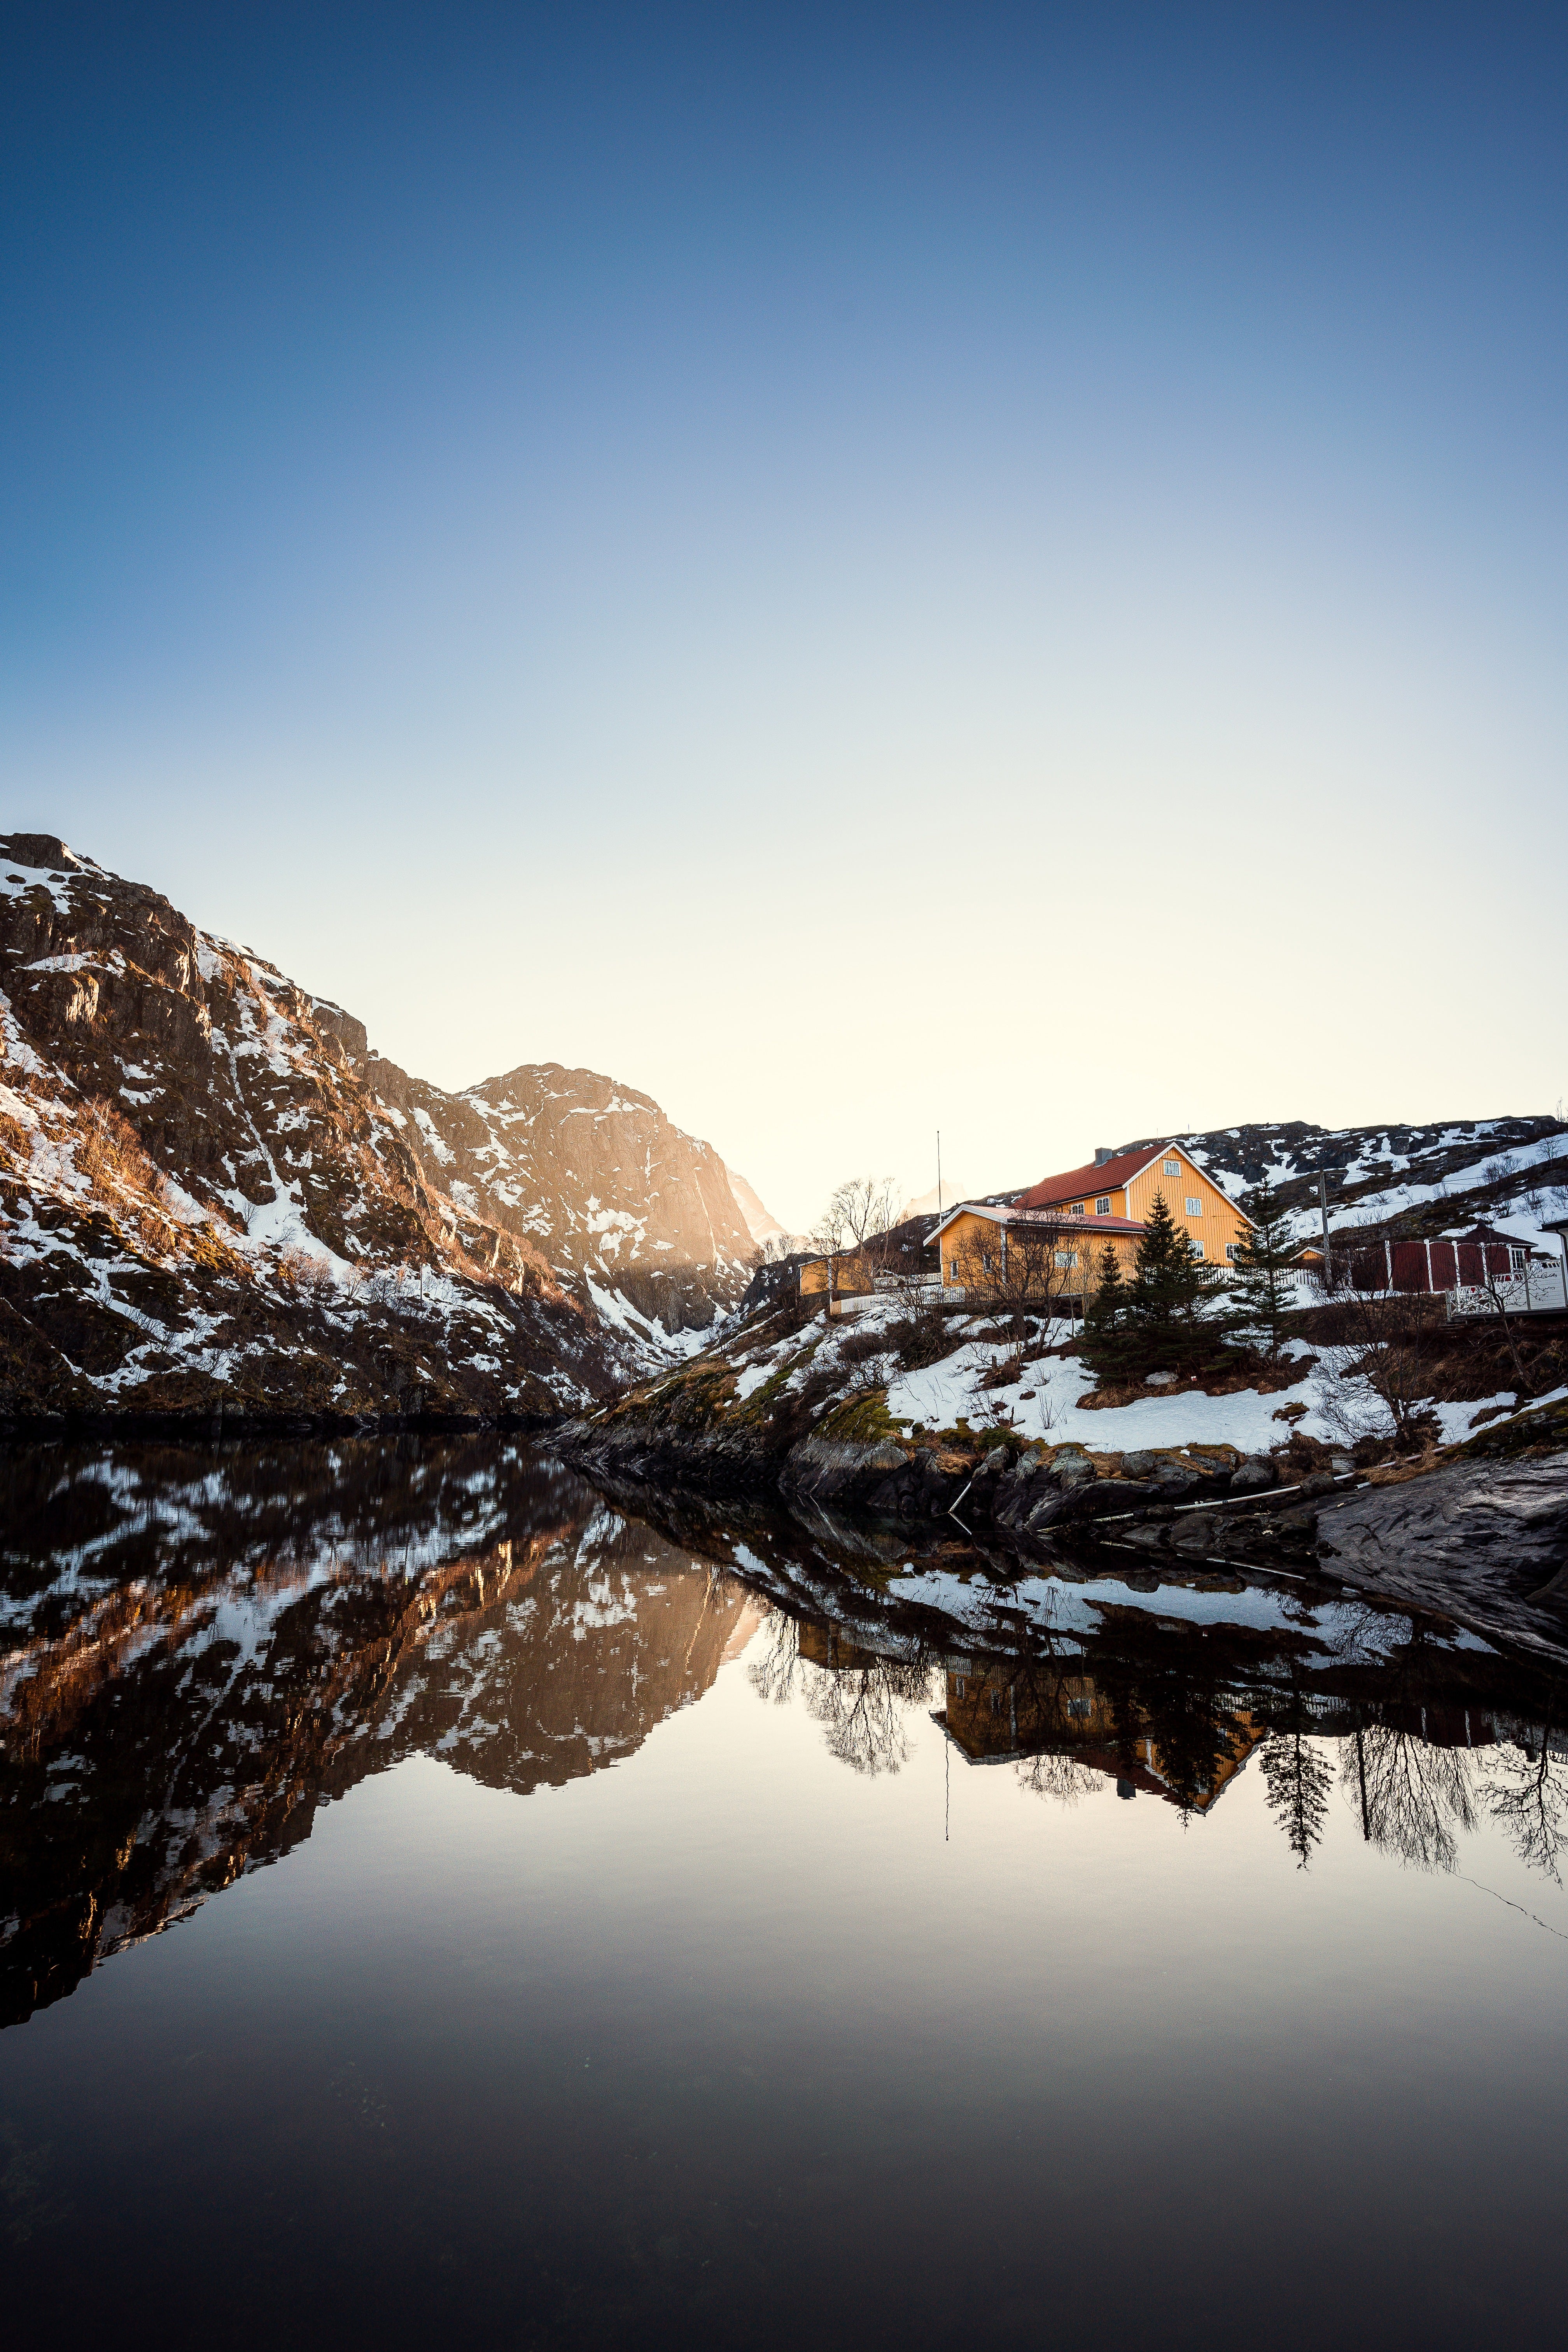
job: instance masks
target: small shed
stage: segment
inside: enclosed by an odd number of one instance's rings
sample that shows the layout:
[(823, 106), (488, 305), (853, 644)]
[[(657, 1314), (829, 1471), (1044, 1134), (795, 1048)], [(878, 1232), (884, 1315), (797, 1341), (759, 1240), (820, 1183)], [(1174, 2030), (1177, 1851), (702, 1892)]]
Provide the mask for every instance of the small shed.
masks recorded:
[(870, 1296), (876, 1287), (872, 1269), (865, 1257), (855, 1253), (806, 1258), (800, 1266), (799, 1287), (802, 1297), (813, 1297), (826, 1304), (830, 1315), (837, 1313), (840, 1301), (848, 1298), (859, 1299)]

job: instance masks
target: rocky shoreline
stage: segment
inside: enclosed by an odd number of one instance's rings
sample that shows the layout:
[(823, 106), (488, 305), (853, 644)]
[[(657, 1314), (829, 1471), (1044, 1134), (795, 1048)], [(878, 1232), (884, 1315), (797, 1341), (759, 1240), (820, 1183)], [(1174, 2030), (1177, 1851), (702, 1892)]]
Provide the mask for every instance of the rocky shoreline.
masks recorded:
[(1292, 1480), (1276, 1459), (1205, 1447), (1093, 1457), (1082, 1446), (993, 1444), (972, 1453), (908, 1441), (813, 1433), (774, 1454), (733, 1431), (652, 1432), (616, 1418), (568, 1424), (559, 1449), (589, 1479), (620, 1494), (687, 1491), (706, 1500), (771, 1497), (799, 1518), (824, 1512), (913, 1536), (937, 1527), (984, 1542), (1032, 1571), (1069, 1546), (1131, 1551), (1150, 1570), (1250, 1569), (1329, 1580), (1443, 1616), (1486, 1638), (1499, 1638), (1568, 1661), (1568, 1406), (1521, 1414), (1431, 1462), (1363, 1473), (1348, 1455)]

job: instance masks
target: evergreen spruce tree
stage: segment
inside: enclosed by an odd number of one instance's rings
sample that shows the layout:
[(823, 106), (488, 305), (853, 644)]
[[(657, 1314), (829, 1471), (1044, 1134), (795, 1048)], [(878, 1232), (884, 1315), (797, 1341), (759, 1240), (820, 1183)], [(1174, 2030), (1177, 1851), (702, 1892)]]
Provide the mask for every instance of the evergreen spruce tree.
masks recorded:
[(1298, 1247), (1290, 1220), (1263, 1185), (1246, 1195), (1241, 1205), (1251, 1221), (1251, 1232), (1237, 1244), (1231, 1292), (1232, 1310), (1227, 1319), (1233, 1329), (1264, 1350), (1271, 1363), (1277, 1360), (1286, 1333), (1287, 1319), (1295, 1306), (1294, 1256)]
[(1212, 1370), (1233, 1359), (1221, 1322), (1205, 1310), (1220, 1273), (1194, 1254), (1184, 1228), (1177, 1225), (1162, 1193), (1155, 1193), (1138, 1249), (1129, 1303), (1128, 1365), (1137, 1378), (1157, 1369)]
[(1155, 1194), (1137, 1250), (1133, 1285), (1135, 1310), (1142, 1324), (1174, 1331), (1176, 1326), (1190, 1320), (1207, 1285), (1204, 1262), (1194, 1255), (1184, 1230), (1177, 1226), (1162, 1193)]
[(1123, 1278), (1117, 1251), (1108, 1244), (1101, 1254), (1093, 1287), (1086, 1301), (1081, 1351), (1091, 1370), (1102, 1380), (1115, 1379), (1123, 1370), (1128, 1345), (1129, 1286)]

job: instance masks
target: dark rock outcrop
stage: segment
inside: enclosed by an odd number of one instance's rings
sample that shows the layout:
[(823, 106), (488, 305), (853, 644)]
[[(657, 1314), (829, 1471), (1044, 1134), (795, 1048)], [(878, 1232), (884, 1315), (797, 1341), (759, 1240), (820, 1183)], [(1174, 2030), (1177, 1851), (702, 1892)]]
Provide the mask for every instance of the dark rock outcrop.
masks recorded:
[(1568, 1451), (1502, 1462), (1463, 1460), (1398, 1485), (1370, 1487), (1317, 1517), (1320, 1556), (1355, 1585), (1416, 1606), (1445, 1609), (1462, 1623), (1562, 1653), (1568, 1645)]

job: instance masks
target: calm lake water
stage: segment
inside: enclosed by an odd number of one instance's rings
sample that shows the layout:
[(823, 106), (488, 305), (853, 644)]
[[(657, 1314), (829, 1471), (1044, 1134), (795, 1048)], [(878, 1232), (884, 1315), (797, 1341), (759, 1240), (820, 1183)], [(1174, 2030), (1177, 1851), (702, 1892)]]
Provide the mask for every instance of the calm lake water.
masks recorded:
[(1488, 2346), (1558, 2340), (1568, 2284), (1567, 1738), (1552, 1680), (1449, 1629), (1219, 1570), (1175, 1583), (1090, 1559), (1020, 1591), (963, 1546), (743, 1515), (621, 1512), (525, 1445), (429, 1440), (284, 1447), (15, 1449), (0, 1462), (0, 2277), (12, 2341), (184, 2345), (868, 2345), (1034, 2344)]

